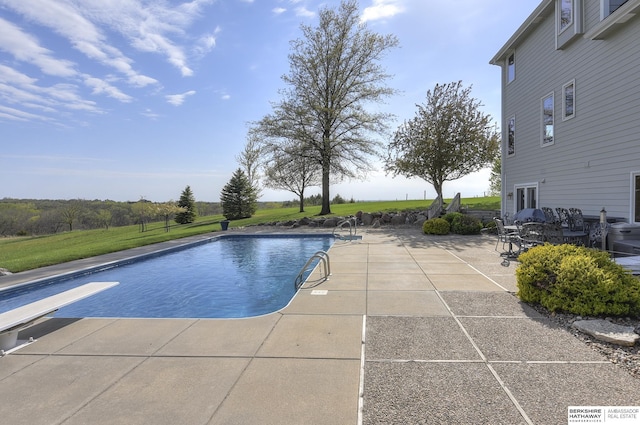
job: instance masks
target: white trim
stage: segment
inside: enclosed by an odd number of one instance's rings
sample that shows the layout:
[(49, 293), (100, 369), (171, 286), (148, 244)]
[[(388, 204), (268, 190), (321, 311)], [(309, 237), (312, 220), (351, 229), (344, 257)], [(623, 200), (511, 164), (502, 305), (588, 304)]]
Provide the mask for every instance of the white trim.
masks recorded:
[(606, 38), (608, 34), (616, 30), (619, 26), (624, 24), (638, 13), (640, 13), (640, 0), (630, 0), (628, 1), (610, 15), (604, 16), (605, 6), (608, 8), (608, 1), (605, 5), (605, 0), (601, 0), (601, 21), (585, 34), (583, 38), (595, 40), (601, 40)]
[(561, 29), (562, 17), (562, 7), (565, 0), (558, 0), (557, 4), (556, 19), (557, 27), (556, 25), (557, 36), (563, 33), (573, 26), (575, 19), (575, 7), (574, 0), (568, 0), (571, 6), (570, 15), (570, 19), (565, 27)]
[[(505, 68), (506, 74), (505, 76), (507, 85), (516, 80), (516, 59), (515, 50), (512, 50), (505, 60)], [(513, 78), (511, 78), (509, 60), (512, 56), (513, 58)]]
[[(516, 155), (516, 116), (517, 115), (513, 114), (507, 118), (506, 127), (506, 144), (505, 149), (506, 153), (506, 157), (512, 157)], [(514, 123), (513, 127), (514, 131), (513, 142), (513, 152), (509, 154), (509, 144), (510, 120), (513, 119), (513, 123)]]
[(640, 171), (632, 171), (630, 174), (630, 189), (629, 220), (630, 223), (638, 224), (639, 222), (635, 220), (636, 216), (635, 211), (636, 200), (635, 179), (636, 176), (640, 176)]
[[(514, 184), (513, 189), (514, 187), (513, 194), (513, 203), (512, 208), (513, 206), (514, 215), (518, 210), (518, 196), (517, 198), (518, 189), (524, 189), (525, 197), (525, 205), (530, 205), (526, 198), (527, 194), (527, 190), (525, 189), (534, 188), (535, 190), (536, 200), (536, 204), (535, 208), (539, 208), (540, 203), (539, 196), (539, 182), (532, 182), (528, 183)], [(525, 206), (526, 209), (529, 206)]]
[[(551, 145), (555, 144), (555, 96), (553, 91), (548, 93), (544, 96), (540, 98), (540, 143), (541, 147), (551, 146)], [(551, 116), (553, 121), (552, 125), (553, 127), (552, 142), (545, 142), (546, 130), (544, 120), (545, 115), (544, 106), (544, 100), (549, 98), (551, 97), (553, 109)]]
[[(562, 121), (566, 121), (571, 119), (576, 116), (576, 89), (575, 78), (566, 83), (562, 87)], [(573, 88), (573, 112), (569, 117), (566, 113), (566, 94), (565, 89), (570, 86), (574, 87)]]

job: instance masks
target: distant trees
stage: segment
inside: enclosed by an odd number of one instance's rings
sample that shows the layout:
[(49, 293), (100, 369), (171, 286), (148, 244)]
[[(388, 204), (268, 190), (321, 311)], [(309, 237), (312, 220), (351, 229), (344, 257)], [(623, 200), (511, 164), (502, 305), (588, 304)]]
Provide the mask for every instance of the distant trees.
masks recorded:
[(195, 207), (195, 198), (190, 186), (186, 186), (186, 187), (182, 192), (177, 205), (179, 207), (183, 209), (176, 212), (175, 215), (175, 222), (179, 224), (186, 224), (194, 222), (196, 216)]
[(256, 190), (252, 185), (242, 169), (238, 168), (234, 173), (229, 181), (223, 188), (221, 195), (221, 201), (223, 214), (227, 219), (232, 220), (251, 217), (257, 209), (257, 197)]
[(490, 185), (489, 189), (491, 196), (499, 196), (501, 193), (502, 174), (501, 171), (501, 156), (497, 154), (492, 164), (491, 172), (489, 181)]
[(481, 103), (470, 96), (471, 87), (465, 88), (460, 81), (441, 85), (437, 84), (433, 90), (428, 91), (425, 105), (416, 105), (418, 110), (414, 118), (403, 123), (398, 129), (388, 147), (388, 155), (385, 169), (394, 175), (402, 175), (409, 178), (418, 177), (432, 184), (438, 195), (442, 198), (444, 182), (457, 179), (490, 165), (496, 156), (499, 148), (499, 136), (490, 116), (480, 111)]
[(304, 163), (314, 163), (319, 170), (322, 188), (322, 202), (321, 215), (330, 214), (330, 184), (332, 180), (361, 177), (371, 169), (370, 159), (377, 154), (382, 144), (375, 139), (387, 129), (387, 122), (391, 115), (378, 111), (367, 110), (372, 104), (380, 102), (395, 91), (383, 85), (388, 76), (378, 63), (390, 49), (398, 45), (398, 39), (392, 35), (383, 36), (368, 30), (365, 24), (360, 22), (357, 0), (343, 0), (337, 10), (326, 8), (320, 9), (318, 27), (301, 25), (302, 38), (292, 41), (289, 57), (290, 72), (282, 78), (288, 88), (280, 90), (281, 100), (273, 105), (273, 111), (257, 123), (256, 130), (260, 136), (273, 144), (281, 144), (283, 152), (290, 152), (284, 148), (294, 144), (299, 146), (293, 153), (303, 155)]

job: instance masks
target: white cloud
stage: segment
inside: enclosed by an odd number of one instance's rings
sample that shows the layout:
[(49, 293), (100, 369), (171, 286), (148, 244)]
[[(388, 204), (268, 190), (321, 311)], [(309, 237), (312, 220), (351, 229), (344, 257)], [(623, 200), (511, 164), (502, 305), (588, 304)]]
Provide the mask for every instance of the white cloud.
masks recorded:
[(10, 22), (0, 18), (0, 49), (6, 51), (20, 61), (26, 62), (35, 65), (45, 74), (61, 77), (69, 77), (76, 74), (73, 63), (69, 61), (53, 57), (53, 52), (41, 46), (38, 40), (34, 37), (24, 32), (17, 26)]
[(191, 90), (181, 94), (167, 95), (165, 97), (168, 103), (169, 103), (175, 106), (179, 106), (183, 104), (186, 99), (186, 97), (194, 95), (197, 91)]
[(361, 18), (361, 22), (373, 21), (376, 20), (392, 17), (404, 11), (403, 7), (398, 0), (373, 0), (373, 5), (365, 8), (363, 11)]
[(277, 15), (279, 15), (285, 12), (286, 12), (287, 9), (281, 7), (277, 7), (273, 9), (272, 8), (272, 12)]
[(308, 10), (306, 7), (302, 6), (301, 7), (297, 7), (295, 10), (296, 16), (301, 17), (307, 18), (311, 18), (315, 16), (315, 12)]

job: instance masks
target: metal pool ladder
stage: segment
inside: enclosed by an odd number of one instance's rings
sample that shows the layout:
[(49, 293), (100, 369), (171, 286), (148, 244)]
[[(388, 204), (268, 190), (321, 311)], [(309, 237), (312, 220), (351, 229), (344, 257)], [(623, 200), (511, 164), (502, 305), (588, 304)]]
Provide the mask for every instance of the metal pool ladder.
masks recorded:
[(301, 286), (304, 282), (303, 275), (307, 271), (314, 260), (318, 259), (323, 262), (324, 275), (321, 279), (327, 280), (331, 273), (330, 269), (330, 265), (329, 256), (327, 252), (320, 250), (313, 254), (305, 264), (300, 271), (296, 278), (294, 283), (296, 292)]

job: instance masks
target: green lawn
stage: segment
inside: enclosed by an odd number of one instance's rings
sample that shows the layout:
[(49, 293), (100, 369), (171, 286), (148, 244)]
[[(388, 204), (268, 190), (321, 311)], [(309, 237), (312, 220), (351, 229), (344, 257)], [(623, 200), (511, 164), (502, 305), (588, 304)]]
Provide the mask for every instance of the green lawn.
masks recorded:
[[(199, 234), (220, 231), (219, 222), (223, 215), (198, 217), (194, 223), (186, 225), (174, 225), (169, 232), (165, 231), (163, 223), (151, 223), (145, 232), (140, 232), (138, 226), (115, 227), (108, 230), (103, 229), (68, 232), (44, 236), (0, 238), (0, 267), (15, 273), (22, 271), (118, 251)], [(355, 215), (358, 211), (369, 212), (400, 211), (426, 209), (432, 201), (393, 201), (338, 204), (331, 206), (333, 215), (342, 216)], [(298, 208), (283, 208), (261, 209), (251, 218), (231, 222), (229, 227), (239, 227), (270, 222), (291, 220), (318, 215), (320, 211), (320, 206), (306, 207), (304, 213), (298, 212)], [(462, 205), (470, 209), (500, 210), (500, 197), (483, 197), (481, 198), (462, 198)]]

